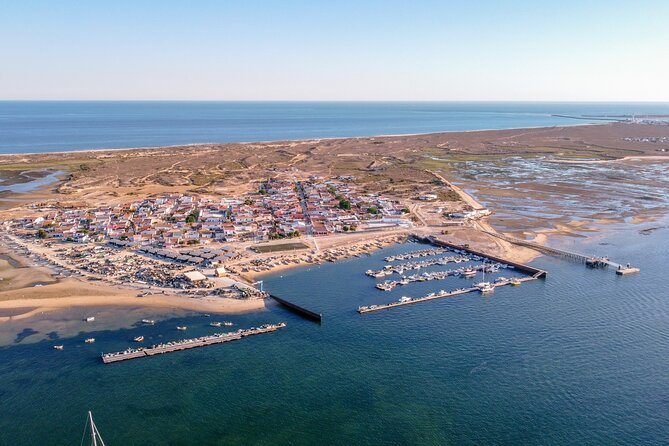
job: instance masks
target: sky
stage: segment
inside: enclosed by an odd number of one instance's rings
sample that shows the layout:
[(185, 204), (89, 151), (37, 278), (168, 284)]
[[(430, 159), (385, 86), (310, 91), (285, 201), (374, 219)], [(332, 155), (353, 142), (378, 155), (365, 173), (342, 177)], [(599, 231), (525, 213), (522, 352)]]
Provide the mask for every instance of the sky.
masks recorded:
[(669, 1), (568, 0), (352, 1), (237, 0), (233, 1), (110, 0), (106, 1), (53, 0), (0, 0), (0, 100), (279, 100), (582, 101), (669, 101)]

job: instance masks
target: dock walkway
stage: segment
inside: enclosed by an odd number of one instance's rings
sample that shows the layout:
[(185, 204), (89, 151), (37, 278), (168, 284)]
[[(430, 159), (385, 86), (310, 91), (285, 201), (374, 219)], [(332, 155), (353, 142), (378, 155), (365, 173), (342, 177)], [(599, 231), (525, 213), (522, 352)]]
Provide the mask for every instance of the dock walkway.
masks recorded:
[[(475, 287), (469, 287), (471, 288), (466, 288), (438, 293), (408, 300), (392, 302), (387, 304), (374, 305), (367, 307), (360, 307), (357, 311), (361, 314), (389, 309), (401, 306), (409, 305), (427, 301), (445, 298), (469, 293), (479, 291), (479, 289)], [(532, 276), (518, 279), (521, 282), (525, 282), (538, 279), (538, 273)], [(493, 284), (495, 288), (511, 284), (510, 279), (502, 282), (498, 282)]]
[(273, 332), (286, 326), (285, 322), (276, 325), (270, 324), (264, 325), (258, 328), (253, 328), (234, 332), (222, 333), (190, 339), (169, 342), (164, 344), (160, 344), (147, 348), (130, 349), (120, 352), (101, 354), (102, 362), (107, 364), (132, 359), (145, 357), (177, 351), (223, 343), (240, 339), (245, 337)]

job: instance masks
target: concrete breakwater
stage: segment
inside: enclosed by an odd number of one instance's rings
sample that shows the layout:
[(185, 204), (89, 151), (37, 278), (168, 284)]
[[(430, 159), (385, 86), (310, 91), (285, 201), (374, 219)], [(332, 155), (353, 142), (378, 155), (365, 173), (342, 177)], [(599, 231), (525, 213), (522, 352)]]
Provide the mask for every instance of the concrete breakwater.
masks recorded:
[(190, 339), (181, 340), (155, 345), (151, 347), (134, 349), (130, 348), (124, 351), (102, 354), (101, 358), (103, 363), (107, 364), (132, 359), (200, 347), (218, 344), (240, 339), (244, 337), (273, 332), (285, 327), (285, 323), (267, 324), (257, 328), (241, 329), (234, 332), (222, 333)]

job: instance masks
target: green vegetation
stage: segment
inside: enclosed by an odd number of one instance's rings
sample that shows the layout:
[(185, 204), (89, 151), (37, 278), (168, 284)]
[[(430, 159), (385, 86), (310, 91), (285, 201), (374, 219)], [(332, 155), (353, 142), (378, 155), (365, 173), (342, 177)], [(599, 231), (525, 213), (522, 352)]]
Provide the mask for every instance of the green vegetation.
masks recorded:
[(199, 215), (198, 211), (194, 211), (186, 217), (186, 223), (193, 223), (197, 222)]
[(298, 242), (294, 242), (290, 243), (285, 243), (273, 245), (255, 246), (251, 249), (259, 253), (277, 252), (280, 251), (305, 249), (309, 247), (306, 244)]
[(344, 198), (341, 198), (339, 201), (339, 208), (345, 210), (349, 210), (351, 209), (351, 205), (350, 201)]
[(367, 208), (367, 212), (375, 215), (379, 213), (379, 211), (377, 207), (372, 206), (372, 207)]
[(336, 189), (332, 186), (328, 186), (327, 189), (328, 192), (334, 195), (336, 194)]
[(410, 211), (408, 208), (405, 208), (401, 209), (401, 211), (403, 214), (407, 214), (411, 212)]
[(248, 206), (250, 206), (254, 204), (254, 201), (248, 198), (246, 200), (245, 198), (244, 204)]
[(41, 239), (43, 239), (47, 238), (47, 233), (43, 229), (39, 229), (37, 232), (37, 237)]
[(187, 243), (189, 245), (196, 245), (200, 243), (200, 241), (198, 240), (188, 240)]

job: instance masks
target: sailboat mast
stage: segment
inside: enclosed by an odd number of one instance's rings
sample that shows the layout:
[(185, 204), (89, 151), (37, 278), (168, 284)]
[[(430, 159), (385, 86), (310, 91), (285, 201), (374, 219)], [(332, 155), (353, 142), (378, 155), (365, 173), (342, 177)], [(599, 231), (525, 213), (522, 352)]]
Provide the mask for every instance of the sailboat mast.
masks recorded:
[(97, 442), (97, 438), (96, 431), (91, 411), (88, 411), (89, 420), (91, 432), (92, 444), (94, 446), (98, 446)]
[[(105, 446), (105, 444), (97, 429), (93, 420), (92, 413), (91, 411), (88, 411), (88, 415), (90, 424), (92, 444), (94, 446), (98, 446), (98, 444), (100, 444), (100, 446)], [(99, 439), (99, 443), (98, 442)]]

